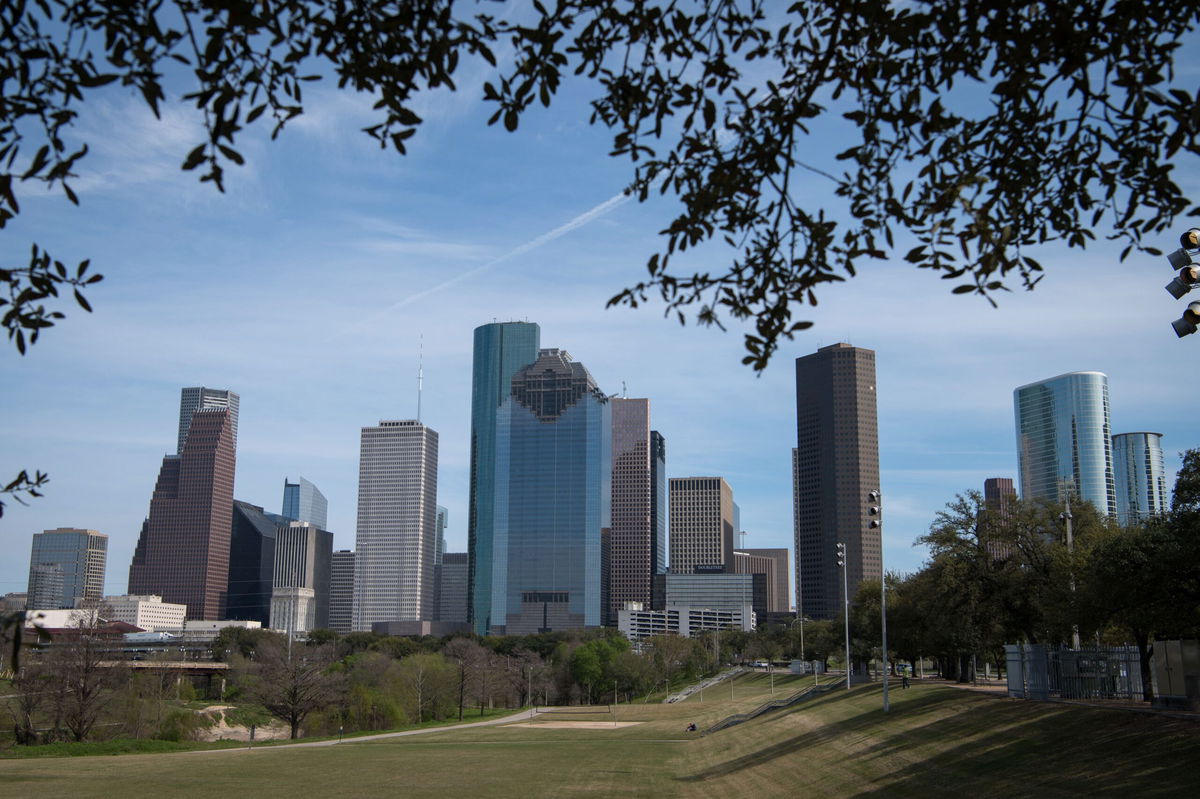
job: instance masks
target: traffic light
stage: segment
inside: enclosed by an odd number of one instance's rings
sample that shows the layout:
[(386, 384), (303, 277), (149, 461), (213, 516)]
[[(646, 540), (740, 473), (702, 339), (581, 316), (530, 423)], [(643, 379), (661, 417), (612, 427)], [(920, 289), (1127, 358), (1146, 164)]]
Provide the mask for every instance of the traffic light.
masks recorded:
[(1177, 336), (1181, 338), (1197, 332), (1198, 326), (1200, 323), (1200, 302), (1191, 302), (1183, 313), (1181, 318), (1172, 322), (1172, 326)]

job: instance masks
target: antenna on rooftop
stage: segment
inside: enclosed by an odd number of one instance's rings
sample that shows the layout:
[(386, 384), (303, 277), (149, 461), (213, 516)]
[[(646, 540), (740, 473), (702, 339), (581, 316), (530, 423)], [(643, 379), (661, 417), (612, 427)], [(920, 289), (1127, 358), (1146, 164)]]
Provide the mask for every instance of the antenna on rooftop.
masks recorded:
[(623, 379), (622, 384), (622, 399), (627, 398), (627, 390), (626, 383)]
[(419, 356), (417, 381), (418, 385), (417, 420), (419, 423), (421, 420), (421, 405), (423, 386), (423, 332), (419, 340)]

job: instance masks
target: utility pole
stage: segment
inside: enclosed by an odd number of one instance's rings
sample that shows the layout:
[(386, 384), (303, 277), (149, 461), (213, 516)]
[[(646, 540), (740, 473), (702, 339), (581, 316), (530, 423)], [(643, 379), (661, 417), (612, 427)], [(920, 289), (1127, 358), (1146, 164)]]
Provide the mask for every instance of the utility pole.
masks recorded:
[(869, 493), (867, 499), (869, 520), (868, 525), (869, 530), (878, 530), (880, 539), (881, 587), (881, 614), (883, 686), (882, 684), (883, 712), (890, 712), (889, 695), (889, 667), (887, 637), (887, 617), (886, 598), (887, 594), (886, 577), (886, 571), (883, 567), (883, 547), (882, 524), (881, 492), (877, 490)]
[(850, 690), (851, 665), (850, 654), (849, 614), (848, 585), (846, 554), (846, 544), (839, 541), (836, 545), (837, 555), (837, 565), (842, 569), (845, 630), (845, 658), (846, 680), (846, 689)]
[[(1067, 491), (1064, 510), (1060, 517), (1065, 523), (1065, 538), (1069, 558), (1073, 561), (1073, 515), (1070, 508), (1070, 495)], [(1079, 651), (1081, 644), (1078, 624), (1072, 623), (1072, 647), (1075, 651)], [(1070, 590), (1074, 596), (1076, 588), (1072, 562), (1070, 574)]]

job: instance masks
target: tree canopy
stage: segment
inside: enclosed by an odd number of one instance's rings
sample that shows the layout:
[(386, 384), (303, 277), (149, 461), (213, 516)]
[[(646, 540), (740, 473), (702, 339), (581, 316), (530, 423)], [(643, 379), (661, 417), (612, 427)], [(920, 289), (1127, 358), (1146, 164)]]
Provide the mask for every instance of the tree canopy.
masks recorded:
[[(1042, 275), (1036, 247), (1056, 240), (1081, 249), (1102, 235), (1154, 253), (1148, 241), (1193, 205), (1173, 171), (1172, 159), (1197, 154), (1200, 102), (1175, 74), (1174, 59), (1200, 18), (1200, 8), (1185, 0), (1139, 3), (1126, 0), (929, 0), (919, 3), (812, 0), (777, 9), (764, 0), (702, 0), (686, 3), (579, 0), (535, 1), (529, 14), (494, 13), (491, 4), (420, 0), (349, 4), (335, 0), (147, 0), (116, 4), (95, 0), (19, 0), (0, 7), (0, 227), (19, 212), (18, 187), (30, 181), (58, 188), (78, 203), (68, 181), (88, 146), (69, 147), (64, 136), (89, 94), (116, 82), (137, 92), (157, 115), (174, 84), (203, 119), (206, 138), (180, 157), (181, 167), (222, 189), (227, 165), (245, 162), (236, 144), (247, 128), (269, 124), (272, 138), (304, 110), (303, 83), (323, 79), (374, 97), (378, 118), (364, 132), (400, 154), (422, 123), (413, 102), (422, 91), (451, 88), (464, 61), (481, 60), (495, 69), (481, 91), (495, 109), (490, 121), (515, 131), (531, 105), (550, 105), (567, 80), (583, 81), (592, 94), (591, 122), (612, 132), (611, 155), (630, 161), (629, 193), (644, 201), (657, 192), (679, 201), (659, 251), (648, 256), (646, 277), (608, 302), (636, 306), (654, 298), (683, 321), (690, 312), (702, 325), (752, 319), (744, 361), (761, 371), (783, 340), (812, 325), (795, 314), (828, 284), (852, 277), (865, 262), (899, 258), (952, 280), (954, 292), (990, 296), (1015, 284), (1031, 289)], [(47, 304), (68, 287), (86, 310), (82, 288), (99, 279), (84, 260), (70, 267), (34, 244), (28, 264), (2, 266), (4, 327), (21, 352), (63, 313)], [(727, 270), (689, 273), (682, 252), (710, 242), (725, 243), (733, 256)], [(832, 159), (813, 154), (831, 136), (846, 146)]]

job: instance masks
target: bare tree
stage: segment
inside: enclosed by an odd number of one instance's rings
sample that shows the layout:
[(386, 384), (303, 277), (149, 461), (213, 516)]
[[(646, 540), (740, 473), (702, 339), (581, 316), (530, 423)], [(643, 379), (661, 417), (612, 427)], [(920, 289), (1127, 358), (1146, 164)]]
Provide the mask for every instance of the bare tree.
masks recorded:
[(286, 645), (269, 639), (260, 644), (252, 660), (243, 660), (238, 663), (237, 675), (248, 696), (260, 704), (272, 715), (289, 724), (291, 738), (297, 738), (302, 724), (309, 714), (340, 700), (344, 687), (343, 674), (329, 671), (335, 659), (334, 647), (328, 645), (316, 647), (299, 647), (289, 656)]
[(475, 641), (468, 638), (459, 637), (450, 641), (443, 650), (443, 655), (448, 658), (457, 666), (458, 672), (457, 684), (458, 690), (458, 720), (463, 720), (468, 684), (475, 678), (477, 670), (485, 666), (488, 650)]
[(78, 611), (73, 615), (71, 628), (62, 634), (45, 652), (44, 665), (48, 673), (56, 716), (74, 741), (83, 741), (88, 737), (103, 711), (112, 698), (112, 688), (119, 684), (124, 673), (112, 661), (112, 634), (105, 631), (99, 616), (95, 611)]

